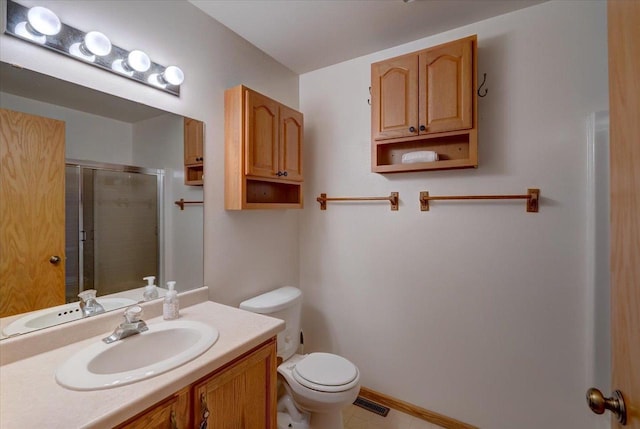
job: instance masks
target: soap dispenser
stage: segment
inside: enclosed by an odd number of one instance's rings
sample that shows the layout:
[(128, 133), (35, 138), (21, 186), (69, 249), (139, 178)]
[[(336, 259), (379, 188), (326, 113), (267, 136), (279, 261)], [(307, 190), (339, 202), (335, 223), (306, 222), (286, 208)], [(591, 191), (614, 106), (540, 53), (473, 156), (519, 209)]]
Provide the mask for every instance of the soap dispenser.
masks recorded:
[(143, 296), (144, 301), (149, 301), (158, 298), (159, 294), (156, 285), (154, 284), (155, 280), (155, 276), (147, 276), (142, 279), (148, 282), (144, 289)]
[(173, 320), (179, 318), (179, 303), (177, 293), (174, 288), (176, 281), (168, 281), (167, 286), (168, 290), (164, 298), (163, 309), (163, 320)]

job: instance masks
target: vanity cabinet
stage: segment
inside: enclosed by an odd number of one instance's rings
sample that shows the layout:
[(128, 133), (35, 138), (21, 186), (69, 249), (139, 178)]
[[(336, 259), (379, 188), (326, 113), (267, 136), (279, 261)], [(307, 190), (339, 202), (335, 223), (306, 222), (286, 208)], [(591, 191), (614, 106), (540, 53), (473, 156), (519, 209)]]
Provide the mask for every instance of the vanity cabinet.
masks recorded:
[(207, 427), (214, 429), (231, 427), (238, 428), (276, 428), (276, 408), (277, 404), (276, 389), (276, 347), (274, 342), (255, 351), (243, 359), (232, 364), (228, 367), (195, 385), (194, 390), (194, 398), (195, 422), (198, 426), (207, 420)]
[[(475, 93), (477, 60), (477, 35), (409, 54), (375, 63), (371, 66), (371, 100), (372, 172), (383, 173), (438, 169), (477, 167), (477, 98)], [(436, 151), (439, 157), (439, 161), (408, 164), (401, 164), (402, 154), (420, 150)]]
[(302, 208), (303, 200), (302, 188), (303, 176), (302, 161), (303, 139), (303, 114), (249, 88), (240, 85), (225, 91), (225, 208), (229, 210)]
[(204, 427), (210, 429), (237, 428), (276, 429), (277, 408), (276, 375), (276, 340), (273, 338), (250, 351), (138, 415), (121, 425), (116, 429), (152, 429)]
[(132, 420), (122, 425), (118, 426), (118, 429), (180, 429), (193, 427), (191, 420), (190, 393), (190, 388), (185, 388), (150, 409), (139, 415)]
[(203, 185), (204, 161), (204, 123), (195, 119), (189, 118), (184, 118), (184, 153), (185, 179), (185, 185)]

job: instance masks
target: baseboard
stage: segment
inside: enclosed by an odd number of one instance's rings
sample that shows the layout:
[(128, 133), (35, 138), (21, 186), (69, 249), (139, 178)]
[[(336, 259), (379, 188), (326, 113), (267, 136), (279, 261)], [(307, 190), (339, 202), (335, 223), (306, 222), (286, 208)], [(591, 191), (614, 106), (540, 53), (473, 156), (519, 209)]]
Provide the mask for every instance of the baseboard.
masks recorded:
[(428, 410), (373, 390), (365, 387), (361, 387), (360, 392), (360, 396), (388, 407), (404, 413), (440, 426), (447, 429), (478, 429), (477, 427), (454, 419)]

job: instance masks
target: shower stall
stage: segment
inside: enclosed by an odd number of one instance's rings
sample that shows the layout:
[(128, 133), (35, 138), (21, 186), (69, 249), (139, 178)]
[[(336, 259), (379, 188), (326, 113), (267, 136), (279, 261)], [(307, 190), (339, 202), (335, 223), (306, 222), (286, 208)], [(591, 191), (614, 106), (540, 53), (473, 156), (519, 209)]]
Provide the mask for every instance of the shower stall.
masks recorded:
[(163, 170), (83, 161), (66, 160), (66, 218), (65, 222), (66, 254), (66, 302), (76, 302), (78, 293), (88, 289), (96, 289), (99, 296), (116, 293), (143, 286), (143, 277), (152, 275), (157, 277), (157, 284), (161, 284), (160, 247), (162, 240), (162, 220)]

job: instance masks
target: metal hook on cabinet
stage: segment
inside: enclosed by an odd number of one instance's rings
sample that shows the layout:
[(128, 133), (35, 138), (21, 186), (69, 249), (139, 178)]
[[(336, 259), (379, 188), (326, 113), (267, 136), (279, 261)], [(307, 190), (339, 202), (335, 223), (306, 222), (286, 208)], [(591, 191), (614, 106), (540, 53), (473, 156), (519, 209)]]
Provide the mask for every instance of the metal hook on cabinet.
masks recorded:
[(486, 81), (487, 74), (485, 73), (483, 73), (483, 80), (480, 86), (478, 87), (477, 94), (480, 97), (484, 97), (487, 95), (488, 91), (488, 89), (486, 88), (484, 89), (484, 93), (481, 94), (481, 90), (484, 85), (485, 85)]

